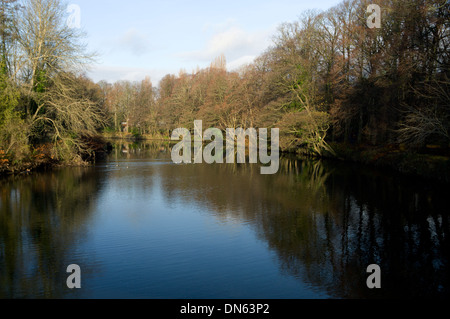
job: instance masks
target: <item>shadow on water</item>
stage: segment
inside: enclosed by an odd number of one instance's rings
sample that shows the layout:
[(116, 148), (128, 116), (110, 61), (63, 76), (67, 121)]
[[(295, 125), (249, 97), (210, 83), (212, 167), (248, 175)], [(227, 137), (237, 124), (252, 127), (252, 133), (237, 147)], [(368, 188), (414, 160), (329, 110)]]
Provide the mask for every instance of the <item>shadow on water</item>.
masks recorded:
[[(414, 179), (365, 167), (354, 167), (343, 163), (298, 161), (285, 159), (282, 174), (275, 178), (283, 187), (274, 187), (273, 192), (282, 207), (265, 215), (265, 220), (260, 223), (261, 233), (277, 251), (283, 268), (291, 275), (305, 277), (313, 284), (327, 289), (331, 295), (340, 298), (441, 298), (449, 296), (449, 260), (450, 254), (449, 239), (449, 203), (447, 199), (450, 190), (448, 185), (438, 185), (428, 181)], [(366, 267), (374, 262), (382, 268), (382, 289), (369, 290), (366, 285)], [(294, 201), (288, 194), (289, 190), (295, 192)], [(290, 175), (295, 176), (295, 181), (288, 181)]]

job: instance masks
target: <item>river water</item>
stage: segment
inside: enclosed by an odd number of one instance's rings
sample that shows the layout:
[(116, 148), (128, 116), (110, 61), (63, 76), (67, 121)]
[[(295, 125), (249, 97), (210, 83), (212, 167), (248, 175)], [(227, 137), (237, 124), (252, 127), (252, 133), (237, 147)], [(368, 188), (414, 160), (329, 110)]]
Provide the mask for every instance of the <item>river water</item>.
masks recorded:
[[(106, 160), (88, 168), (66, 168), (0, 180), (0, 298), (139, 298), (162, 299), (225, 299), (418, 298), (449, 298), (449, 236), (450, 190), (448, 185), (400, 175), (394, 172), (340, 162), (281, 158), (279, 172), (274, 175), (260, 175), (260, 164), (210, 164), (177, 165), (172, 163), (168, 143), (147, 142), (137, 144), (117, 143), (113, 152)], [(381, 270), (381, 289), (368, 289), (366, 282), (368, 277), (367, 266), (378, 264)], [(81, 289), (69, 289), (66, 283), (68, 276), (67, 267), (73, 264), (79, 265), (81, 272)]]

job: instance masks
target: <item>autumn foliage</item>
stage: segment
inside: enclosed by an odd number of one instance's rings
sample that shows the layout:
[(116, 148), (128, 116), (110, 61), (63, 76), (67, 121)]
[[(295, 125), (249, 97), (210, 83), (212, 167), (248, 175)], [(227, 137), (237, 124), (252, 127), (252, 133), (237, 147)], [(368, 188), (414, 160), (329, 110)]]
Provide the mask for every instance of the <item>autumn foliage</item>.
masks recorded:
[[(157, 90), (152, 90), (142, 84), (122, 82), (114, 84), (106, 93), (110, 112), (114, 118), (114, 127), (118, 129), (117, 123), (126, 121), (129, 126), (148, 132), (157, 132), (168, 137), (171, 130), (180, 127), (192, 128), (194, 119), (201, 119), (206, 126), (224, 129), (228, 127), (280, 127), (282, 149), (321, 155), (334, 153), (331, 143), (342, 143), (371, 146), (394, 145), (412, 150), (417, 150), (430, 144), (446, 148), (450, 145), (450, 111), (449, 44), (450, 28), (449, 3), (441, 0), (380, 0), (375, 2), (382, 8), (382, 24), (380, 29), (370, 29), (367, 25), (367, 7), (374, 1), (346, 0), (326, 11), (307, 11), (297, 21), (280, 25), (272, 45), (252, 63), (237, 70), (228, 70), (224, 56), (216, 59), (209, 67), (188, 73), (182, 69), (177, 75), (169, 74), (162, 79)], [(142, 94), (142, 90), (147, 90), (150, 101), (137, 101), (137, 96)], [(135, 85), (131, 100), (127, 92)]]
[[(448, 149), (450, 145), (450, 24), (450, 2), (442, 0), (343, 0), (340, 4), (325, 11), (306, 11), (295, 22), (281, 23), (270, 47), (251, 63), (236, 70), (229, 70), (224, 56), (220, 56), (207, 67), (165, 75), (156, 87), (149, 77), (139, 82), (122, 81), (94, 83), (80, 73), (66, 71), (64, 65), (81, 64), (85, 57), (77, 43), (78, 35), (60, 25), (50, 23), (37, 35), (27, 28), (36, 22), (34, 11), (62, 13), (57, 0), (28, 0), (28, 11), (17, 11), (14, 0), (2, 4), (5, 17), (1, 36), (6, 47), (0, 48), (4, 57), (0, 64), (0, 144), (4, 153), (0, 159), (5, 166), (9, 157), (22, 158), (40, 143), (52, 143), (57, 159), (81, 159), (100, 147), (95, 135), (99, 132), (122, 133), (137, 137), (142, 136), (169, 138), (172, 130), (181, 127), (192, 129), (194, 120), (202, 120), (204, 127), (229, 128), (280, 128), (281, 149), (315, 155), (335, 155), (335, 145), (363, 147), (385, 147), (415, 152), (425, 149)], [(382, 8), (381, 28), (369, 29), (367, 6), (374, 2)], [(64, 52), (54, 61), (46, 54), (33, 57), (28, 36), (52, 54)], [(61, 34), (65, 34), (58, 48), (46, 45)], [(13, 65), (17, 57), (10, 52), (19, 52), (25, 64)], [(23, 27), (22, 33), (12, 36), (18, 25)]]

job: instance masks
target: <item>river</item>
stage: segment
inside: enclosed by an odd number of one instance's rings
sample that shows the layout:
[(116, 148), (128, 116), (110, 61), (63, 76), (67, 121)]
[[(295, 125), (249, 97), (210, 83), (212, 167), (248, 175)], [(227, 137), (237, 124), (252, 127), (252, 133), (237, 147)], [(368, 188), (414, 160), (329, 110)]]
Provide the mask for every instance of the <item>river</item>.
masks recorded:
[[(401, 175), (397, 173), (343, 162), (310, 160), (285, 157), (280, 159), (280, 171), (274, 175), (260, 175), (260, 164), (207, 164), (175, 165), (171, 160), (168, 143), (152, 142), (135, 143), (118, 142), (108, 159), (91, 167), (79, 168), (63, 168), (0, 180), (0, 298), (139, 298), (162, 299), (284, 299), (361, 298), (449, 298), (449, 239), (450, 185)], [(81, 272), (81, 289), (68, 289), (66, 282), (68, 277), (67, 266), (73, 264), (79, 265)], [(381, 289), (368, 289), (366, 282), (368, 277), (367, 266), (378, 264), (381, 270)]]

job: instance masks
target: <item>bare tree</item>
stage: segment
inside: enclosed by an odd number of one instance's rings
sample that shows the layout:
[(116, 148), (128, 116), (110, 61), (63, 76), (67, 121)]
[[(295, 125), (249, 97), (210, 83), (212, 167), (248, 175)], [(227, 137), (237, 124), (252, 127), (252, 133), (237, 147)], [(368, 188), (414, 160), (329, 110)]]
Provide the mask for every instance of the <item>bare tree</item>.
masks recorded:
[(315, 12), (307, 12), (300, 23), (286, 24), (281, 27), (277, 40), (276, 53), (278, 57), (275, 70), (278, 74), (277, 84), (285, 94), (290, 94), (287, 106), (288, 113), (284, 117), (280, 124), (285, 126), (285, 132), (300, 137), (302, 143), (308, 145), (313, 154), (322, 155), (326, 151), (333, 154), (333, 150), (326, 141), (328, 130), (330, 126), (328, 115), (321, 108), (318, 85), (321, 73), (321, 63), (324, 59), (316, 44), (320, 43), (322, 15)]
[(103, 123), (103, 118), (91, 96), (82, 91), (83, 81), (81, 75), (86, 69), (87, 63), (92, 62), (93, 56), (85, 53), (85, 46), (82, 42), (84, 34), (80, 29), (70, 27), (66, 22), (66, 14), (65, 7), (57, 0), (25, 0), (20, 10), (15, 24), (18, 42), (17, 54), (19, 62), (15, 71), (28, 101), (24, 106), (27, 124), (30, 129), (30, 136), (37, 140), (44, 140), (50, 137), (54, 142), (59, 158), (72, 159), (77, 157), (82, 152), (89, 152), (86, 139), (96, 134), (97, 130)]
[(399, 135), (399, 142), (414, 146), (421, 146), (426, 143), (429, 138), (432, 137), (443, 140), (447, 143), (450, 143), (450, 80), (446, 75), (441, 79), (436, 79), (426, 84), (423, 91), (414, 90), (416, 96), (422, 100), (426, 101), (426, 105), (413, 105), (403, 104), (405, 109), (403, 112), (405, 115), (404, 120), (400, 123), (400, 127), (397, 131)]
[[(81, 42), (84, 36), (83, 32), (79, 29), (70, 27), (66, 22), (66, 16), (65, 7), (61, 4), (59, 0), (25, 0), (20, 10), (16, 24), (16, 32), (18, 36), (19, 50), (19, 63), (17, 72), (21, 75), (24, 87), (27, 87), (28, 95), (35, 100), (39, 100), (35, 93), (39, 93), (45, 86), (45, 81), (60, 72), (81, 72), (85, 70), (87, 63), (92, 62), (93, 55), (85, 54), (86, 45)], [(36, 118), (43, 104), (41, 104), (31, 110), (32, 105), (27, 106), (26, 112), (32, 119)]]
[(71, 156), (77, 157), (80, 154), (91, 153), (92, 151), (88, 146), (89, 139), (95, 136), (98, 128), (104, 125), (104, 116), (98, 104), (93, 101), (89, 96), (86, 96), (85, 88), (86, 84), (82, 77), (77, 77), (70, 73), (59, 73), (52, 81), (52, 85), (45, 94), (46, 113), (38, 114), (35, 120), (37, 122), (41, 121), (49, 123), (53, 132), (52, 137), (58, 147), (55, 149), (59, 152), (58, 157)]

